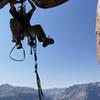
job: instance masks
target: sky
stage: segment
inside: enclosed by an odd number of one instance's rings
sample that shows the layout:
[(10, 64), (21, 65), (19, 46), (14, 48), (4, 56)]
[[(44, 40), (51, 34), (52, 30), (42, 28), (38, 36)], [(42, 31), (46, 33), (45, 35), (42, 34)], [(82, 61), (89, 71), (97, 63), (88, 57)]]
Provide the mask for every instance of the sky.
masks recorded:
[[(40, 24), (44, 30), (46, 34), (46, 36), (48, 36), (52, 37), (55, 41), (55, 43), (45, 48), (42, 47), (42, 43), (41, 43), (37, 41), (37, 46), (38, 66), (38, 70), (41, 81), (42, 88), (44, 89), (53, 88), (55, 87), (60, 88), (72, 86), (78, 84), (82, 84), (94, 82), (100, 82), (100, 66), (98, 62), (97, 56), (96, 39), (95, 29), (96, 23), (96, 14), (97, 4), (98, 0), (69, 0), (69, 1), (59, 6), (53, 8), (47, 9), (43, 9), (36, 7), (36, 10), (33, 15), (31, 21), (31, 25)], [(8, 3), (4, 8), (0, 10), (0, 42), (0, 85), (8, 83), (9, 84), (15, 86), (25, 86), (35, 88), (37, 89), (36, 79), (34, 65), (35, 64), (34, 59), (34, 55), (30, 55), (30, 48), (27, 44), (27, 37), (23, 42), (23, 46), (25, 50), (26, 56), (24, 61), (22, 62), (18, 62), (14, 61), (9, 58), (9, 54), (11, 50), (15, 44), (11, 42), (12, 38), (12, 35), (9, 22), (12, 17), (9, 12), (10, 7)], [(11, 55), (15, 58), (21, 59), (23, 58), (22, 51), (23, 50), (17, 50), (16, 47)], [(27, 0), (26, 5), (26, 11), (30, 11), (30, 6)], [(20, 5), (16, 5), (16, 7), (18, 6)]]

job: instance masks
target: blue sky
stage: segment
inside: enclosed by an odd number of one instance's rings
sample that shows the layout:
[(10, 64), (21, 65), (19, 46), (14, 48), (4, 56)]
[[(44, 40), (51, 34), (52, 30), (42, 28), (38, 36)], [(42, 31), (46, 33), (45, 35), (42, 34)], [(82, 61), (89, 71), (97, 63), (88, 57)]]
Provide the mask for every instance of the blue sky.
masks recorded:
[[(81, 84), (100, 81), (100, 66), (98, 62), (97, 56), (96, 45), (96, 38), (95, 31), (96, 17), (97, 1), (99, 0), (69, 0), (69, 2), (67, 2), (57, 7), (48, 9), (42, 9), (37, 7), (36, 11), (35, 12), (32, 17), (31, 22), (32, 25), (39, 24), (41, 24), (47, 36), (50, 35), (50, 37), (54, 38), (55, 42), (56, 43), (45, 48), (42, 47), (42, 43), (38, 43), (37, 49), (38, 61), (38, 69), (42, 84), (42, 88), (64, 87), (68, 87), (77, 84)], [(30, 87), (37, 88), (35, 75), (34, 68), (34, 56), (30, 56), (30, 48), (27, 44), (27, 37), (23, 42), (23, 46), (25, 50), (26, 54), (26, 59), (22, 62), (18, 62), (12, 61), (9, 57), (9, 53), (12, 48), (15, 44), (11, 42), (12, 39), (9, 22), (12, 17), (9, 12), (10, 7), (8, 3), (4, 8), (0, 10), (0, 31), (1, 35), (0, 40), (0, 47), (1, 45), (0, 52), (0, 85), (3, 84), (8, 83), (15, 86), (26, 86)], [(19, 57), (20, 60), (22, 52), (21, 50), (16, 50), (16, 49), (13, 51), (14, 57)], [(26, 11), (27, 11), (31, 8), (28, 3), (27, 1)]]

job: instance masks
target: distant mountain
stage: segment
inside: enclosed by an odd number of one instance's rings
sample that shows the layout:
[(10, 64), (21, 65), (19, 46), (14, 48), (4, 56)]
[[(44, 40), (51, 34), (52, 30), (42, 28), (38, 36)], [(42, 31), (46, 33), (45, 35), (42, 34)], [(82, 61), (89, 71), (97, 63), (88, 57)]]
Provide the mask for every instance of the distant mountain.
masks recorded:
[[(68, 88), (59, 88), (47, 89), (43, 90), (44, 94), (43, 100), (100, 100), (100, 82), (96, 82), (96, 83), (83, 84), (71, 86)], [(8, 84), (3, 84), (5, 85), (1, 85), (0, 88), (0, 100), (39, 100), (38, 95), (38, 94), (37, 90), (33, 89), (34, 88), (22, 87), (15, 87)]]
[(61, 93), (66, 89), (64, 88), (55, 88), (51, 89), (46, 89), (42, 92), (45, 92), (43, 93), (52, 98), (56, 97), (57, 94)]
[[(0, 88), (0, 100), (39, 100), (38, 95), (38, 94), (37, 90), (33, 89), (34, 88), (22, 87), (15, 87), (8, 84), (3, 84), (5, 85), (1, 85)], [(53, 100), (51, 98), (44, 95), (43, 100)]]
[(68, 88), (59, 89), (53, 88), (55, 89), (48, 89), (43, 92), (45, 92), (47, 96), (49, 96), (53, 98), (53, 100), (100, 100), (100, 82), (96, 82), (96, 83), (83, 84), (79, 85), (75, 85)]

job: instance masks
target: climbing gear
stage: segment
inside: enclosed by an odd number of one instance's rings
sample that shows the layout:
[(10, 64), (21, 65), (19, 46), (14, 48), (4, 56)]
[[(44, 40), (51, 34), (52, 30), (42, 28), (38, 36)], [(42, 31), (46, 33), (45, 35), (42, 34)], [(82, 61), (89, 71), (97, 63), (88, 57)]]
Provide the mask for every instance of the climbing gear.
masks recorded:
[[(37, 60), (36, 47), (37, 47), (36, 40), (36, 35), (34, 34), (28, 37), (28, 44), (31, 48), (30, 51), (31, 56), (32, 54), (32, 48), (34, 50), (34, 54), (35, 64), (35, 68), (36, 78), (38, 89), (39, 99), (42, 100), (43, 96), (42, 88), (41, 87), (41, 83), (37, 69), (38, 67)], [(10, 58), (15, 61), (23, 61), (25, 58), (25, 51), (23, 47), (22, 47), (24, 58), (22, 60), (18, 60), (11, 57), (11, 54), (14, 49), (16, 46), (17, 45), (15, 45), (10, 52), (9, 55)]]
[(23, 58), (21, 59), (16, 59), (11, 56), (12, 53), (16, 46), (16, 43), (15, 45), (11, 50), (9, 54), (9, 56), (12, 60), (17, 61), (19, 62), (24, 61), (25, 57), (25, 51), (23, 47), (21, 48), (23, 52)]
[(32, 48), (35, 49), (36, 49), (37, 45), (36, 44), (36, 37), (34, 33), (33, 35), (29, 36), (28, 39), (28, 44), (30, 47), (30, 53), (32, 56)]
[(32, 55), (32, 47), (34, 51), (35, 67), (35, 70), (37, 82), (38, 89), (39, 99), (42, 100), (43, 94), (41, 86), (41, 82), (39, 77), (37, 69), (38, 67), (37, 60), (36, 47), (37, 47), (36, 42), (36, 35), (34, 34), (28, 38), (28, 44), (31, 48), (30, 54)]
[(46, 38), (46, 39), (42, 45), (44, 46), (42, 47), (45, 47), (49, 45), (54, 43), (54, 40), (51, 38)]

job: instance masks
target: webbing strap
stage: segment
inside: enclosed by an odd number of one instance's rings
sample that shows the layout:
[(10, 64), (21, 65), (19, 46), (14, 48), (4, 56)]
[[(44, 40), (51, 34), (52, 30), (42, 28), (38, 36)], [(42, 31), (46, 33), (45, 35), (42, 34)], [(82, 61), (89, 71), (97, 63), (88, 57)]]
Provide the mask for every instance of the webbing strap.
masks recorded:
[(11, 50), (9, 54), (9, 56), (12, 60), (17, 61), (24, 61), (25, 57), (25, 51), (23, 47), (22, 46), (23, 54), (23, 59), (17, 60), (19, 59), (12, 58), (11, 55), (12, 52), (16, 46), (16, 44)]

